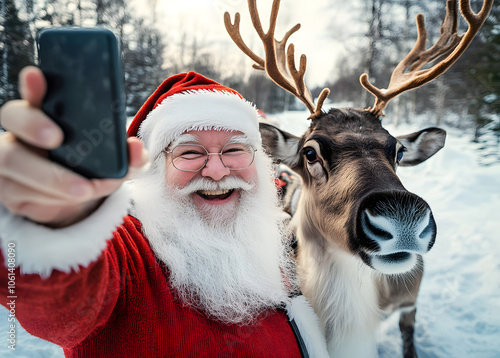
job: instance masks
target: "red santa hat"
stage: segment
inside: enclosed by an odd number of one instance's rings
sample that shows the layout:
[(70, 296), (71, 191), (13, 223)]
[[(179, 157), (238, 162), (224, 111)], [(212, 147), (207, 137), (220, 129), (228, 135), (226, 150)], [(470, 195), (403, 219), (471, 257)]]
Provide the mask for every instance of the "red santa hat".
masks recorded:
[(175, 139), (185, 132), (192, 130), (206, 130), (241, 131), (249, 138), (251, 145), (260, 146), (261, 142), (258, 121), (258, 113), (254, 105), (247, 101), (236, 91), (194, 72), (190, 72), (173, 76), (165, 80), (149, 98), (135, 116), (128, 129), (128, 136), (140, 137), (153, 159)]

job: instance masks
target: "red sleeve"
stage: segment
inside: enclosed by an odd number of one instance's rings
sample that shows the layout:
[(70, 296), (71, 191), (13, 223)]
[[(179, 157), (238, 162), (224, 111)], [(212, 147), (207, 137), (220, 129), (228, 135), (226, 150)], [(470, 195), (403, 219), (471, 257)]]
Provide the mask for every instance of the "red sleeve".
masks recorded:
[[(21, 274), (19, 268), (14, 269), (14, 285), (8, 281), (13, 276), (4, 257), (8, 257), (3, 251), (0, 257), (0, 294), (2, 298), (1, 304), (9, 309), (14, 308), (15, 317), (28, 332), (63, 347), (72, 347), (87, 337), (92, 331), (106, 323), (112, 313), (120, 304), (120, 293), (131, 277), (137, 277), (138, 272), (143, 270), (141, 257), (137, 243), (141, 246), (145, 244), (145, 240), (140, 232), (138, 220), (126, 216), (124, 223), (113, 233), (113, 239), (108, 241), (106, 248), (98, 259), (86, 267), (81, 266), (78, 272), (72, 271), (68, 273), (53, 271), (49, 278), (43, 279), (37, 274)], [(14, 293), (8, 291), (13, 288)]]

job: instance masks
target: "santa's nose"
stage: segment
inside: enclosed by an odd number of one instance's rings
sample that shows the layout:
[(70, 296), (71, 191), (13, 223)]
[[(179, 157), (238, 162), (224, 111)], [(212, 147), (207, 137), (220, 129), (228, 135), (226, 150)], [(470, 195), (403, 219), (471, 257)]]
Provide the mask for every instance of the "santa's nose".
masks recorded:
[(219, 155), (209, 155), (207, 162), (205, 166), (201, 171), (201, 176), (209, 177), (216, 181), (218, 181), (230, 174), (230, 169), (224, 166)]

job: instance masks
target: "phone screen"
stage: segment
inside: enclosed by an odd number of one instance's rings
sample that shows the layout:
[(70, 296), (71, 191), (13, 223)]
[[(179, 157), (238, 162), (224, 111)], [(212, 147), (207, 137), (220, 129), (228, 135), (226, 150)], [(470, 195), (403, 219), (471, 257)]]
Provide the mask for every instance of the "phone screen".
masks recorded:
[(126, 124), (120, 55), (118, 41), (114, 33), (106, 29), (69, 27), (50, 29), (40, 32), (37, 40), (39, 64), (46, 78), (48, 87), (41, 109), (63, 129), (65, 137), (63, 145), (50, 153), (51, 159), (89, 178), (113, 178), (122, 177), (127, 173), (128, 164), (125, 128)]

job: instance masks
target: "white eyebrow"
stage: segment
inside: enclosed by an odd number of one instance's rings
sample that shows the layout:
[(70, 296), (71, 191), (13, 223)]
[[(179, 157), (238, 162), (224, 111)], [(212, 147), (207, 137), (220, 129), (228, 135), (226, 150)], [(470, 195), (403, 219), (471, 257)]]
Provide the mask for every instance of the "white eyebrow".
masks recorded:
[(238, 143), (250, 145), (250, 141), (249, 138), (245, 135), (235, 135), (229, 139), (227, 143)]
[[(195, 135), (186, 133), (181, 135), (176, 139), (169, 145), (169, 148), (173, 148), (178, 145), (180, 144), (193, 143), (198, 143), (198, 139)], [(249, 145), (251, 143), (250, 142), (249, 138), (245, 135), (235, 135), (230, 138), (227, 143), (232, 143), (230, 144), (237, 143), (245, 144)]]
[(192, 134), (190, 134), (184, 133), (186, 134), (182, 134), (169, 145), (170, 148), (173, 148), (178, 145), (192, 142), (198, 142), (197, 137)]

